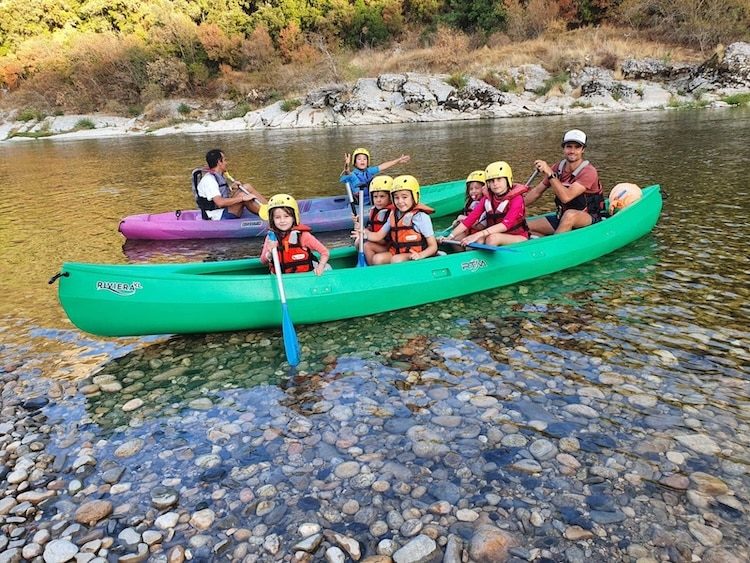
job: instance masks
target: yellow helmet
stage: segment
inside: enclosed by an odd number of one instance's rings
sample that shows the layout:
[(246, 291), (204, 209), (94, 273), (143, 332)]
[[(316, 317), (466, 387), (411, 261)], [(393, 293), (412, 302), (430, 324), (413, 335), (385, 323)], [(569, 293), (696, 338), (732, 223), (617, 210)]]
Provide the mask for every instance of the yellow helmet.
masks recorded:
[(400, 175), (393, 179), (393, 185), (392, 183), (391, 194), (397, 191), (406, 190), (411, 191), (414, 199), (415, 204), (419, 203), (420, 186), (415, 177), (411, 175)]
[(471, 172), (466, 179), (466, 184), (473, 182), (479, 182), (483, 184), (486, 183), (486, 178), (484, 170), (476, 170)]
[(298, 205), (295, 199), (291, 196), (287, 194), (278, 194), (273, 196), (269, 199), (267, 204), (263, 204), (260, 208), (258, 213), (261, 219), (268, 221), (271, 214), (271, 210), (275, 208), (288, 208), (292, 209), (296, 225), (300, 225), (300, 214)]
[(512, 176), (512, 170), (509, 164), (504, 161), (497, 161), (488, 165), (485, 170), (485, 177), (487, 181), (492, 179), (501, 178), (507, 178), (509, 187), (513, 185)]
[(393, 177), (386, 175), (380, 175), (373, 178), (370, 184), (369, 189), (371, 194), (375, 192), (381, 191), (385, 191), (390, 193), (393, 183)]
[(369, 167), (370, 161), (370, 154), (368, 150), (364, 148), (360, 147), (353, 150), (352, 155), (352, 164), (353, 166), (355, 160), (356, 160), (357, 155), (362, 154), (364, 154), (367, 158), (367, 164)]

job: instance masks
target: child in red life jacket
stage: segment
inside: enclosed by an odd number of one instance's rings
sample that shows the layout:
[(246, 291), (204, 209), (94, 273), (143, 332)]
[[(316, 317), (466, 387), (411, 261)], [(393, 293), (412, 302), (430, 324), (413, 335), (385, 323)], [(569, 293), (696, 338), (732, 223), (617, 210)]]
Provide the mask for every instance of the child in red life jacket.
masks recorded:
[[(482, 199), (487, 193), (486, 187), (485, 170), (475, 170), (469, 174), (466, 180), (466, 185), (465, 204), (462, 212), (451, 225), (452, 230), (467, 218), (476, 207), (479, 206)], [(468, 234), (474, 234), (486, 228), (486, 214), (483, 214), (472, 226), (467, 232), (456, 236), (455, 239), (459, 240)]]
[[(366, 228), (375, 233), (381, 230), (386, 223), (388, 223), (391, 210), (391, 190), (393, 183), (393, 178), (386, 175), (381, 175), (373, 178), (370, 184), (370, 195), (372, 203), (367, 220)], [(369, 239), (364, 246), (365, 257), (368, 264), (371, 264), (375, 254), (388, 251), (388, 244), (384, 241), (376, 242)]]
[[(374, 254), (371, 264), (375, 265), (417, 260), (433, 256), (437, 253), (438, 247), (429, 213), (434, 213), (432, 209), (419, 203), (420, 189), (418, 181), (412, 175), (403, 175), (395, 178), (391, 190), (391, 198), (393, 202), (389, 218), (379, 231), (365, 230), (365, 236), (366, 240), (375, 242), (386, 241), (388, 246), (388, 250)], [(356, 237), (358, 224), (351, 236)]]
[[(261, 207), (259, 214), (262, 219), (268, 220), (270, 229), (275, 233), (277, 241), (272, 241), (266, 236), (259, 260), (263, 263), (268, 264), (271, 272), (275, 274), (272, 253), (272, 248), (278, 248), (279, 260), (282, 273), (293, 273), (314, 271), (317, 276), (321, 275), (325, 269), (330, 269), (327, 265), (329, 254), (329, 250), (311, 234), (310, 228), (300, 223), (300, 217), (298, 205), (294, 198), (286, 194), (277, 194), (270, 198), (267, 205)], [(317, 260), (313, 252), (320, 256)]]
[[(478, 242), (497, 246), (511, 244), (528, 240), (530, 234), (526, 219), (525, 201), (522, 195), (528, 191), (528, 186), (522, 184), (512, 185), (512, 171), (510, 165), (503, 161), (497, 161), (488, 165), (485, 171), (486, 184), (488, 192), (471, 212), (450, 234), (447, 238), (455, 238), (460, 240), (464, 246), (469, 243)], [(478, 232), (466, 235), (484, 214), (486, 218), (486, 227)]]

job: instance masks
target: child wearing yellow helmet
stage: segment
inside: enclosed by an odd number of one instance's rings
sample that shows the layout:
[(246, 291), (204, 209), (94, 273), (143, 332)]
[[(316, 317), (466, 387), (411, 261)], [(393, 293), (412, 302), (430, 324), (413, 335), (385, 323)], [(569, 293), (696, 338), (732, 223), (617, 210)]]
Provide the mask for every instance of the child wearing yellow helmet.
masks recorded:
[[(272, 248), (278, 248), (279, 260), (282, 273), (293, 273), (314, 271), (319, 277), (326, 269), (330, 251), (311, 234), (309, 227), (300, 223), (300, 216), (298, 204), (294, 198), (287, 194), (278, 194), (271, 197), (265, 205), (261, 206), (259, 216), (269, 222), (269, 230), (275, 234), (277, 240), (273, 241), (267, 236), (264, 241), (260, 257), (262, 263), (268, 264), (271, 272), (275, 273), (272, 257)], [(318, 259), (313, 253), (318, 253)]]
[(403, 154), (399, 157), (376, 166), (370, 166), (370, 154), (367, 149), (360, 147), (355, 149), (352, 153), (345, 153), (345, 166), (339, 181), (344, 184), (349, 184), (353, 195), (358, 198), (360, 191), (365, 191), (365, 202), (369, 201), (368, 188), (374, 176), (398, 164), (408, 163), (411, 156)]
[[(393, 177), (385, 175), (380, 175), (373, 178), (370, 184), (370, 195), (372, 202), (372, 206), (369, 211), (369, 215), (367, 219), (366, 228), (373, 232), (379, 232), (388, 221), (392, 209), (391, 200), (391, 191), (393, 183)], [(371, 264), (375, 254), (388, 251), (388, 245), (383, 241), (378, 242), (372, 241), (367, 241), (364, 246), (365, 257), (368, 264)]]
[[(466, 180), (465, 203), (463, 210), (453, 222), (450, 227), (452, 229), (464, 221), (479, 204), (486, 192), (485, 170), (475, 170), (468, 175)], [(471, 228), (468, 232), (472, 234), (480, 231), (486, 227), (485, 217), (483, 215)]]
[[(523, 194), (528, 191), (528, 186), (522, 184), (514, 185), (512, 181), (512, 171), (508, 162), (498, 161), (488, 165), (484, 172), (486, 181), (487, 193), (481, 198), (480, 202), (458, 226), (454, 228), (447, 238), (460, 240), (463, 245), (477, 242), (500, 246), (528, 240), (530, 234), (526, 219), (526, 212)], [(477, 232), (470, 234), (470, 230), (483, 217), (487, 225)]]
[[(388, 220), (379, 231), (365, 230), (365, 240), (373, 242), (386, 242), (387, 250), (375, 253), (369, 263), (376, 265), (423, 259), (435, 255), (439, 249), (429, 215), (435, 210), (419, 203), (420, 189), (418, 181), (412, 175), (403, 175), (394, 178), (391, 190), (391, 196), (393, 203)], [(354, 239), (357, 234), (357, 224), (352, 234)]]

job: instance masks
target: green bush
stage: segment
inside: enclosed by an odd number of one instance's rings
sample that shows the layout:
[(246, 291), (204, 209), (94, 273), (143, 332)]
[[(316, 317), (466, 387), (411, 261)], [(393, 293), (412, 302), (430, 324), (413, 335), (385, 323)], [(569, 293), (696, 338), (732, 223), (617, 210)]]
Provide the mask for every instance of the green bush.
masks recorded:
[(506, 20), (506, 12), (502, 3), (491, 0), (476, 0), (472, 2), (464, 0), (446, 0), (446, 12), (442, 18), (443, 21), (450, 25), (468, 33), (481, 32), (488, 34), (502, 29)]
[(192, 110), (192, 108), (188, 105), (184, 103), (182, 103), (178, 106), (177, 110), (179, 114), (185, 116), (190, 114)]
[(300, 106), (302, 102), (298, 99), (287, 99), (282, 102), (280, 107), (282, 111), (287, 112), (291, 111)]
[(230, 110), (222, 114), (221, 118), (226, 120), (231, 119), (242, 117), (252, 110), (250, 106), (247, 102), (243, 102), (238, 104)]
[(559, 72), (546, 80), (542, 86), (534, 91), (538, 95), (544, 95), (548, 93), (556, 85), (561, 85), (566, 83), (569, 81), (570, 77), (568, 72)]
[(447, 83), (457, 89), (465, 88), (468, 83), (468, 78), (464, 75), (460, 73), (454, 73), (448, 78)]
[(26, 122), (34, 120), (38, 121), (43, 119), (47, 116), (44, 113), (34, 108), (25, 108), (18, 114), (17, 119), (19, 121)]
[(95, 129), (95, 124), (91, 119), (87, 118), (82, 118), (77, 121), (74, 127), (74, 130), (88, 130)]
[(740, 106), (745, 105), (750, 105), (750, 93), (739, 93), (737, 94), (729, 95), (722, 98), (722, 102), (723, 101), (728, 104)]

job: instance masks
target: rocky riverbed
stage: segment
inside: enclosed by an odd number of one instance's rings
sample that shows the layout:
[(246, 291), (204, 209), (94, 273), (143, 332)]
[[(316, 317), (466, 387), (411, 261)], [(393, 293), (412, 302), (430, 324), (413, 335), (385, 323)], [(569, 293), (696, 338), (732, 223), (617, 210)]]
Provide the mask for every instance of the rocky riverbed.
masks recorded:
[[(33, 561), (307, 561), (389, 563), (655, 561), (731, 563), (750, 560), (747, 519), (750, 484), (750, 419), (741, 404), (749, 398), (747, 337), (735, 328), (650, 331), (659, 295), (646, 293), (655, 264), (639, 257), (625, 273), (618, 260), (602, 261), (595, 272), (568, 271), (561, 291), (549, 293), (545, 279), (452, 302), (449, 311), (439, 304), (350, 323), (334, 323), (300, 331), (304, 361), (296, 373), (281, 362), (276, 332), (221, 334), (167, 339), (130, 352), (77, 381), (35, 379), (24, 365), (4, 364), (0, 378), (0, 562)], [(631, 297), (618, 297), (620, 285), (642, 285), (644, 308), (624, 322), (617, 312)], [(570, 298), (605, 280), (611, 293), (603, 306), (595, 300), (572, 307)], [(643, 247), (632, 256), (649, 255)]]
[[(216, 110), (204, 110), (199, 103), (188, 100), (166, 101), (151, 111), (161, 122), (156, 124), (145, 116), (130, 118), (96, 115), (49, 116), (39, 120), (18, 122), (9, 114), (0, 125), (0, 138), (18, 140), (50, 135), (60, 138), (89, 138), (131, 135), (157, 135), (266, 129), (350, 126), (374, 124), (483, 119), (491, 118), (624, 111), (642, 111), (700, 105), (719, 107), (728, 105), (721, 99), (727, 95), (750, 92), (750, 43), (734, 43), (701, 64), (675, 63), (650, 59), (627, 59), (615, 70), (593, 67), (572, 71), (568, 79), (559, 82), (540, 65), (526, 65), (508, 70), (496, 69), (497, 80), (513, 87), (499, 88), (475, 77), (465, 77), (458, 82), (447, 75), (427, 75), (410, 72), (359, 79), (355, 84), (336, 84), (320, 87), (293, 104), (281, 101), (232, 119), (215, 119)], [(181, 107), (190, 107), (197, 118), (186, 119), (179, 111)], [(230, 105), (220, 112), (233, 110)], [(551, 82), (556, 82), (553, 88), (546, 87)]]

